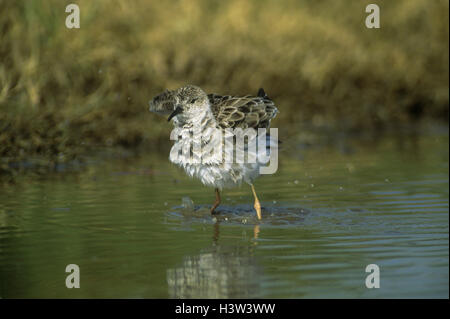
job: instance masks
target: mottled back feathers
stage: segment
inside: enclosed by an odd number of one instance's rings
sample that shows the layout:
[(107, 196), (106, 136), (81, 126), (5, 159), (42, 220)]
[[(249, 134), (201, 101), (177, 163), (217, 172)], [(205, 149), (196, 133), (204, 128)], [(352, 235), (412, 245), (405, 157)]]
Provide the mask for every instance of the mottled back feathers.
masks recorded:
[(211, 105), (211, 109), (218, 125), (222, 128), (240, 128), (244, 129), (249, 128), (269, 128), (271, 119), (275, 117), (278, 111), (273, 101), (268, 98), (263, 89), (258, 90), (258, 96), (250, 96), (250, 95), (242, 97), (228, 96), (222, 96), (215, 94), (209, 94), (208, 97)]
[[(174, 91), (167, 90), (155, 97), (150, 102), (150, 111), (163, 115), (169, 114), (173, 112), (178, 103), (186, 110), (198, 104), (202, 104), (203, 99), (208, 99), (210, 104), (212, 113), (219, 127), (223, 129), (228, 128), (240, 128), (244, 129), (251, 128), (269, 128), (271, 119), (275, 117), (278, 111), (274, 103), (266, 94), (264, 90), (260, 88), (256, 96), (249, 95), (242, 97), (235, 97), (237, 96), (210, 94), (206, 95), (201, 89), (193, 86), (187, 86)], [(192, 104), (193, 100), (197, 103)]]

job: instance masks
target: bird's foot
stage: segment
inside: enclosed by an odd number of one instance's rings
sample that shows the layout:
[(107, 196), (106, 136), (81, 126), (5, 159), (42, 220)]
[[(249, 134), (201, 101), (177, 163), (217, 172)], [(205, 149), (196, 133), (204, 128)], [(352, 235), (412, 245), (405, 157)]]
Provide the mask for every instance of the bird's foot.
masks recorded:
[(259, 200), (257, 200), (256, 202), (255, 200), (254, 207), (256, 211), (258, 220), (261, 220), (262, 219), (261, 210), (261, 206)]
[(219, 213), (217, 211), (213, 210), (210, 211), (211, 215), (215, 216), (213, 215), (218, 215)]

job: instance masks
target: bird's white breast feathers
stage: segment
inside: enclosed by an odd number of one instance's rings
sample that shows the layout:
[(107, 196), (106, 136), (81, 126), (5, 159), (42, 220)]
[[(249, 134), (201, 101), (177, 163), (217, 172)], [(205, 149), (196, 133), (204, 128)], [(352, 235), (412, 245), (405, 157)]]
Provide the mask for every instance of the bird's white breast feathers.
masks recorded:
[[(191, 125), (175, 128), (171, 137), (175, 142), (171, 150), (169, 160), (175, 164), (183, 168), (189, 176), (198, 178), (205, 185), (221, 189), (226, 188), (230, 188), (239, 185), (244, 181), (251, 184), (259, 175), (259, 167), (263, 164), (258, 160), (253, 162), (236, 163), (234, 157), (236, 153), (236, 146), (231, 148), (225, 147), (223, 129), (217, 128), (215, 120), (211, 112), (207, 111), (196, 115), (192, 119)], [(246, 148), (245, 151), (248, 157), (252, 156), (252, 151)], [(253, 154), (254, 158), (259, 159), (258, 154)], [(266, 149), (262, 147), (262, 151), (265, 153)], [(259, 149), (255, 152), (262, 152)], [(269, 139), (269, 143), (274, 142)]]

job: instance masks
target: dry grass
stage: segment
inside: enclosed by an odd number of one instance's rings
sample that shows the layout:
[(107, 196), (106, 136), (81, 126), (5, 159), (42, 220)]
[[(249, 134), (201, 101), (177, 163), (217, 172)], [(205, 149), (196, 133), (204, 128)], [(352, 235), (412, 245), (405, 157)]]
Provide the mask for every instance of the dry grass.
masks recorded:
[(427, 118), (448, 119), (449, 83), (448, 0), (415, 0), (377, 1), (381, 8), (381, 29), (365, 29), (365, 3), (361, 1), (276, 1), (272, 0), (228, 1), (207, 0), (189, 1), (153, 1), (143, 0), (121, 1), (102, 0), (77, 2), (81, 10), (81, 28), (69, 30), (64, 26), (66, 1), (55, 0), (41, 1), (34, 0), (20, 1), (0, 0), (0, 155), (4, 172), (11, 161), (19, 161), (37, 155), (54, 162), (70, 159), (85, 150), (87, 146), (104, 145), (134, 146), (166, 139), (169, 128), (166, 123), (147, 113), (147, 101), (165, 87), (174, 88), (190, 82), (203, 87), (209, 92), (247, 94), (263, 86), (281, 109), (277, 124), (294, 131), (299, 129), (299, 123), (310, 123), (314, 125), (367, 130)]

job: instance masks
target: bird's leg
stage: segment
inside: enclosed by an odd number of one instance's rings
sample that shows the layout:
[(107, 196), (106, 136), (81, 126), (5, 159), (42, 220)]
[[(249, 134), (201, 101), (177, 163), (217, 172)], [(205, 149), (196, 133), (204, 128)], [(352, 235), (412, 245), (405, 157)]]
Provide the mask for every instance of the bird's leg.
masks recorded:
[(214, 214), (215, 212), (215, 210), (219, 205), (221, 201), (219, 189), (217, 187), (215, 190), (216, 198), (214, 204), (211, 209), (211, 214)]
[(261, 206), (254, 187), (252, 183), (251, 185), (250, 183), (252, 191), (255, 199), (254, 206), (255, 209), (257, 214), (257, 217), (260, 221), (261, 219)]
[(259, 231), (260, 233), (260, 228), (258, 224), (255, 224), (254, 229), (254, 239), (258, 239)]

